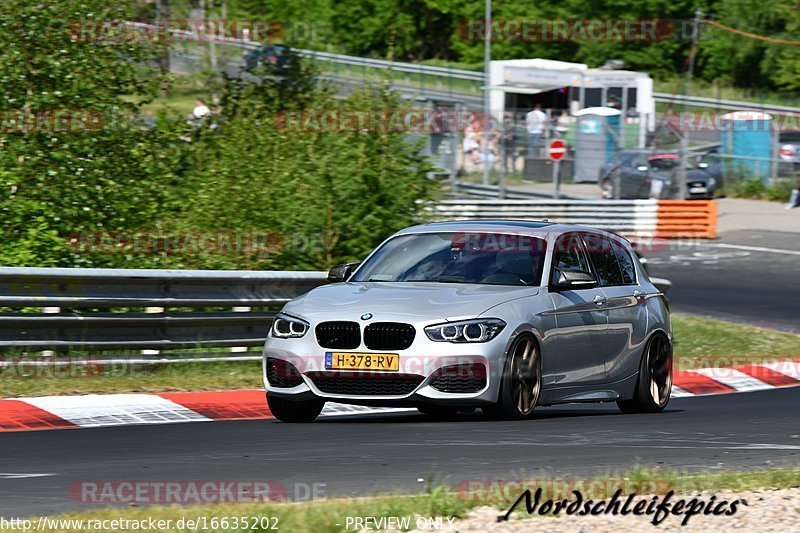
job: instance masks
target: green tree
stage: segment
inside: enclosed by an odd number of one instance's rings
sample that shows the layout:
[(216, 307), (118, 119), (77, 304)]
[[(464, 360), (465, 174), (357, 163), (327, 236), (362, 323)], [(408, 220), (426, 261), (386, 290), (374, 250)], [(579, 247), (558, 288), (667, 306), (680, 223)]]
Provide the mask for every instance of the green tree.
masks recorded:
[(6, 0), (0, 7), (0, 106), (3, 122), (0, 137), (0, 202), (4, 239), (0, 260), (6, 265), (69, 264), (91, 264), (90, 255), (73, 255), (69, 240), (77, 234), (133, 229), (150, 223), (162, 204), (164, 187), (170, 182), (171, 152), (159, 133), (150, 131), (138, 120), (139, 105), (153, 96), (159, 80), (139, 65), (151, 56), (152, 48), (139, 45), (111, 26), (102, 27), (103, 21), (124, 20), (129, 12), (123, 7), (112, 7), (103, 0), (56, 0), (35, 4), (24, 0)]
[(286, 118), (285, 111), (306, 117), (337, 117), (353, 112), (402, 113), (407, 106), (397, 94), (378, 88), (365, 88), (344, 99), (336, 98), (324, 85), (308, 90), (308, 81), (314, 73), (300, 68), (291, 87), (305, 87), (303, 91), (287, 91), (283, 84), (232, 82), (227, 95), (221, 134), (206, 133), (192, 148), (195, 168), (184, 184), (186, 209), (180, 220), (184, 227), (207, 232), (221, 231), (272, 235), (269, 256), (254, 254), (204, 258), (208, 266), (225, 263), (228, 267), (251, 268), (324, 268), (337, 261), (360, 259), (391, 232), (415, 222), (422, 206), (419, 202), (433, 197), (437, 185), (426, 177), (431, 167), (419, 153), (419, 144), (409, 142), (407, 132), (377, 126), (370, 131), (353, 128), (338, 129), (335, 124), (321, 125), (312, 118), (305, 127)]

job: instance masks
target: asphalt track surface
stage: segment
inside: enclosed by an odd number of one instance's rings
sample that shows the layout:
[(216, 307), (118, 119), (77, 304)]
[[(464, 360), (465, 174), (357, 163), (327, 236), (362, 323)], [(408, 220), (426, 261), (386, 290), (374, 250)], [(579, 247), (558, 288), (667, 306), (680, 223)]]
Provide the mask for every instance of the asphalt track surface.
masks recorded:
[[(757, 392), (675, 399), (661, 415), (621, 415), (614, 404), (539, 408), (535, 419), (522, 422), (487, 421), (478, 413), (450, 421), (435, 421), (417, 413), (397, 413), (321, 419), (311, 424), (286, 424), (271, 420), (218, 422), (11, 433), (0, 435), (0, 516), (29, 516), (93, 508), (70, 498), (70, 487), (80, 481), (271, 481), (286, 484), (290, 497), (296, 484), (324, 483), (325, 496), (365, 494), (388, 490), (416, 491), (422, 488), (419, 478), (456, 485), (464, 480), (579, 479), (602, 473), (618, 474), (639, 465), (694, 471), (735, 468), (744, 469), (800, 463), (800, 387)], [(50, 474), (45, 477), (19, 477), (19, 475)]]
[(644, 249), (643, 254), (648, 260), (648, 270), (652, 276), (669, 279), (674, 285), (668, 292), (672, 311), (689, 313), (783, 330), (800, 334), (800, 234), (771, 231), (737, 231), (726, 233), (721, 240), (688, 242), (671, 241), (650, 251)]

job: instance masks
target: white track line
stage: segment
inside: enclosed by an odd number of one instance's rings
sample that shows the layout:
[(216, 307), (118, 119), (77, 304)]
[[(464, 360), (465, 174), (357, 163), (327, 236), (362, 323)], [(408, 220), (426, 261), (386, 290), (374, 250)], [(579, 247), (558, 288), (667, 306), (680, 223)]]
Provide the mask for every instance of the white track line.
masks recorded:
[(762, 247), (741, 245), (720, 243), (708, 243), (707, 246), (721, 248), (737, 249), (744, 250), (791, 255), (795, 255), (800, 256), (800, 251)]
[(0, 479), (21, 479), (28, 478), (47, 477), (52, 476), (55, 474), (47, 473), (0, 473)]

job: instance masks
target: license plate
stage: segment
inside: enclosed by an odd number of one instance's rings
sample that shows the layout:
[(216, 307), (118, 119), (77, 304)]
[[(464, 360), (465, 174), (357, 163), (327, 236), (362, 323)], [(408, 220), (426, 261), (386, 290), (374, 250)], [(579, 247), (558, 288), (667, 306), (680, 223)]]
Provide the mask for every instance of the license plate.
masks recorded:
[(384, 371), (399, 371), (399, 354), (371, 353), (335, 352), (326, 352), (325, 357), (325, 368), (329, 370), (361, 370)]
[(707, 193), (708, 191), (706, 187), (693, 187), (689, 189), (689, 192), (693, 194), (698, 193)]

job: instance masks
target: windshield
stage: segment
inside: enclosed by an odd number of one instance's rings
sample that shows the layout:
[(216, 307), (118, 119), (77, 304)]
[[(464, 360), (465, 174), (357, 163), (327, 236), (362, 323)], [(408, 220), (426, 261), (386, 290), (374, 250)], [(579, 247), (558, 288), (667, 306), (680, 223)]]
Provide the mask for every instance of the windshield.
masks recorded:
[(531, 286), (538, 285), (541, 279), (546, 244), (544, 240), (525, 235), (498, 233), (480, 233), (442, 232), (398, 236), (388, 241), (370, 257), (350, 281), (423, 282)]
[(649, 160), (651, 168), (657, 171), (668, 171), (673, 169), (678, 166), (680, 162), (680, 158), (676, 157), (656, 157)]

